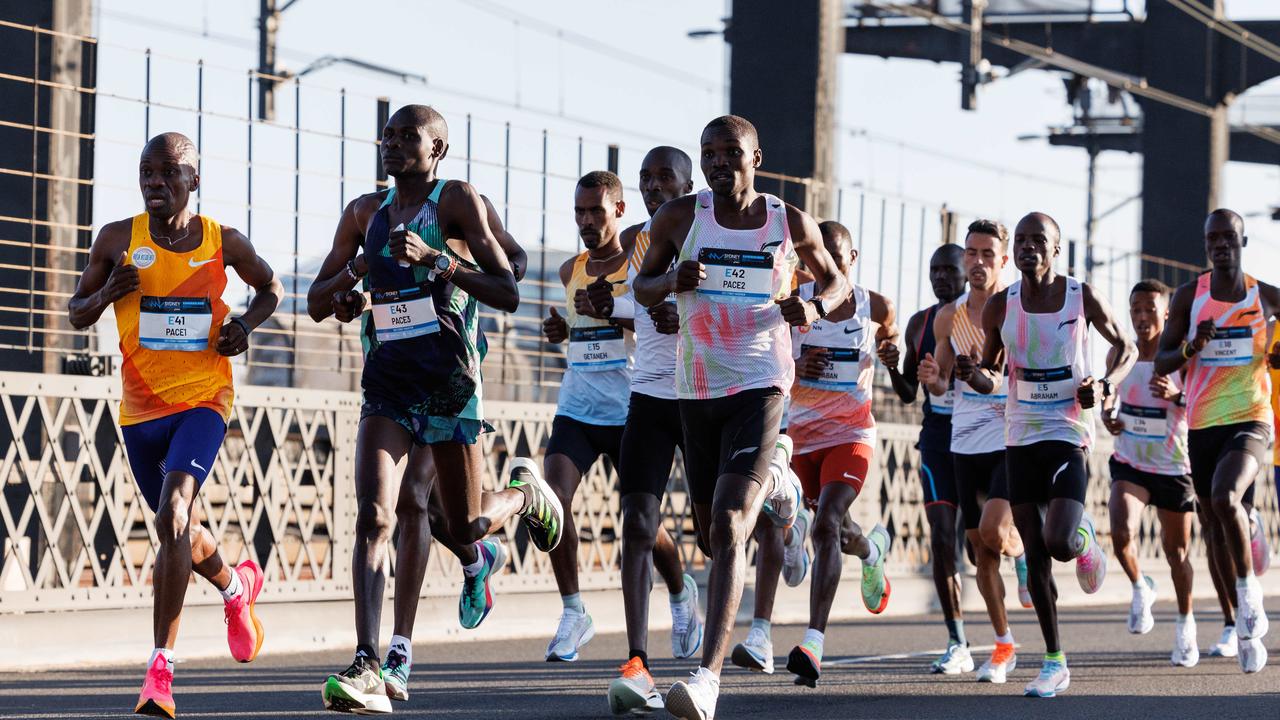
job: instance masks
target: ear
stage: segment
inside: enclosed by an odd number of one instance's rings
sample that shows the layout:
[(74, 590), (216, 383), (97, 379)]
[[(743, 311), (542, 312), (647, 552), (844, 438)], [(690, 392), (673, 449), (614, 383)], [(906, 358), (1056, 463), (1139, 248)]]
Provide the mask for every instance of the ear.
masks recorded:
[(437, 156), (438, 160), (442, 160), (446, 157), (449, 147), (441, 138), (435, 138), (433, 141), (433, 154)]
[(756, 148), (753, 152), (753, 168), (757, 168), (761, 167), (762, 163), (762, 151), (760, 148)]
[(619, 199), (615, 204), (615, 217), (620, 218), (625, 215), (625, 211), (626, 205), (625, 200)]
[(857, 261), (859, 254), (857, 249), (851, 248), (850, 251), (850, 260), (849, 265), (852, 267)]
[(1242, 248), (1247, 246), (1248, 242), (1248, 237), (1246, 236), (1242, 236), (1241, 240), (1241, 244)]
[(200, 186), (201, 176), (197, 172), (193, 171), (191, 175), (188, 191), (192, 193), (196, 192)]

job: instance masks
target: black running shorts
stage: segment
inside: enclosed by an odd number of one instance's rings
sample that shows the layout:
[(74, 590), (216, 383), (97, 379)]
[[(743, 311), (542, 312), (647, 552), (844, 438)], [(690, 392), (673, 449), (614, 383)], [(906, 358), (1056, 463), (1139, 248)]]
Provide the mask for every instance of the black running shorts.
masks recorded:
[(1109, 462), (1112, 483), (1123, 481), (1144, 488), (1149, 494), (1148, 504), (1158, 509), (1176, 512), (1190, 512), (1194, 510), (1195, 496), (1193, 485), (1190, 475), (1171, 476), (1145, 472), (1112, 457)]
[(613, 426), (591, 425), (563, 415), (556, 415), (553, 421), (551, 436), (544, 455), (561, 454), (567, 456), (573, 463), (580, 473), (585, 474), (601, 455), (607, 456), (615, 469), (619, 467), (620, 449), (624, 426)]
[(691, 498), (695, 504), (711, 504), (718, 478), (726, 473), (749, 477), (762, 485), (768, 477), (770, 461), (774, 452), (783, 411), (783, 392), (775, 387), (746, 390), (723, 398), (688, 400), (678, 400), (685, 443), (685, 464)]
[(1234, 451), (1243, 451), (1254, 457), (1262, 468), (1269, 464), (1268, 453), (1272, 428), (1265, 422), (1246, 422), (1191, 430), (1188, 434), (1188, 445), (1194, 489), (1197, 497), (1207, 499), (1212, 495), (1213, 478), (1216, 467), (1226, 453)]
[(965, 530), (975, 530), (979, 527), (983, 506), (986, 500), (997, 499), (1009, 500), (1008, 478), (1004, 450), (978, 454), (954, 454), (953, 458), (957, 489)]
[(649, 493), (661, 500), (667, 488), (676, 447), (685, 448), (680, 419), (679, 401), (658, 398), (634, 391), (630, 396), (628, 414), (621, 441), (621, 463), (618, 467), (620, 496), (624, 497), (632, 493)]
[(1088, 479), (1086, 454), (1084, 448), (1064, 441), (1043, 441), (1029, 445), (1008, 447), (1005, 454), (1006, 469), (1010, 503), (1015, 506), (1028, 503), (1047, 504), (1051, 499), (1067, 498), (1084, 504)]
[(922, 464), (920, 473), (925, 505), (942, 504), (959, 507), (959, 501), (956, 478), (954, 474), (952, 456), (947, 448), (928, 445), (922, 439), (918, 446)]

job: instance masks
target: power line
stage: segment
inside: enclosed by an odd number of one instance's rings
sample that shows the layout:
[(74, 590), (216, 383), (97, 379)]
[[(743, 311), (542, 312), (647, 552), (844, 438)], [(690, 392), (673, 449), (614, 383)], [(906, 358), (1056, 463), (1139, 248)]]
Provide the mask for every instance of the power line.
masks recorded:
[(1182, 0), (1168, 0), (1169, 4), (1215, 31), (1276, 62), (1280, 62), (1280, 46), (1256, 35), (1229, 19), (1216, 17), (1213, 12), (1202, 6)]

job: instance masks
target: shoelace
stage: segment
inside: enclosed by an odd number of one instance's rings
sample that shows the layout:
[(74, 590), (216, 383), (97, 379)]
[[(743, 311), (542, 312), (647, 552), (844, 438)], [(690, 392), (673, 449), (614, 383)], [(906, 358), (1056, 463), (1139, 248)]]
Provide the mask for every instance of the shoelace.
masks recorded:
[(1053, 675), (1060, 671), (1063, 667), (1062, 663), (1055, 661), (1045, 661), (1042, 665), (1037, 681), (1047, 681), (1051, 680)]
[(365, 671), (365, 664), (362, 658), (358, 657), (351, 663), (349, 667), (340, 673), (340, 676), (348, 679), (355, 679), (360, 677)]
[(580, 613), (565, 611), (562, 614), (555, 636), (555, 644), (568, 640), (573, 633), (574, 626), (575, 626)]
[(623, 677), (629, 679), (647, 679), (648, 673), (645, 669), (643, 663), (638, 660), (638, 658), (634, 658), (618, 668)]
[(385, 669), (391, 673), (397, 673), (401, 668), (406, 666), (406, 658), (398, 652), (389, 652), (386, 660), (384, 664)]
[(768, 646), (768, 639), (762, 630), (753, 627), (749, 632), (745, 644), (748, 646), (762, 648)]
[(1014, 648), (1012, 644), (1005, 645), (1001, 644), (997, 644), (996, 648), (992, 656), (991, 661), (993, 665), (1006, 663), (1014, 656)]
[(244, 595), (243, 593), (224, 604), (224, 624), (230, 625), (233, 618), (239, 615), (243, 607), (244, 603), (243, 599)]
[(1143, 610), (1145, 593), (1140, 591), (1133, 595), (1130, 612), (1131, 616), (1140, 616)]
[(689, 606), (689, 599), (672, 604), (671, 609), (673, 628), (673, 632), (685, 632), (690, 621), (691, 614)]
[(171, 694), (171, 690), (173, 679), (173, 672), (167, 666), (164, 669), (156, 671), (154, 675), (156, 689), (161, 693), (166, 695)]

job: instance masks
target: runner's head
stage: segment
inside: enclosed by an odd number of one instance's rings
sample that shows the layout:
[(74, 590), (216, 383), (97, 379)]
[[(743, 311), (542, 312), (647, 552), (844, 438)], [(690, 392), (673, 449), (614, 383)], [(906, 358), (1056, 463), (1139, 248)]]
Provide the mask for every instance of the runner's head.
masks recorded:
[(1167, 318), (1169, 300), (1171, 289), (1161, 281), (1153, 279), (1145, 279), (1138, 282), (1131, 291), (1129, 298), (1129, 311), (1132, 324), (1138, 340), (1148, 342), (1157, 339), (1162, 332)]
[(938, 300), (945, 302), (951, 302), (964, 293), (966, 280), (964, 270), (965, 252), (959, 245), (945, 244), (936, 249), (931, 257), (929, 269), (930, 282), (934, 293)]
[(756, 128), (747, 119), (733, 115), (726, 115), (714, 119), (707, 124), (701, 136), (700, 166), (710, 189), (718, 195), (727, 196), (743, 192), (753, 187), (755, 170), (760, 166), (762, 159)]
[(1015, 265), (1024, 275), (1039, 277), (1051, 269), (1054, 258), (1059, 254), (1060, 238), (1060, 230), (1055, 220), (1046, 214), (1034, 211), (1022, 218), (1015, 228), (1013, 246)]
[(187, 207), (190, 194), (199, 187), (200, 178), (197, 171), (198, 159), (194, 143), (187, 136), (174, 132), (167, 132), (155, 137), (148, 142), (141, 153), (139, 169), (139, 182), (146, 210), (153, 217), (167, 219), (176, 215)]
[(852, 238), (847, 228), (838, 222), (829, 220), (820, 223), (819, 227), (825, 248), (835, 261), (841, 273), (845, 275), (857, 260), (857, 251), (853, 249)]
[(391, 115), (383, 129), (379, 150), (384, 171), (394, 178), (432, 173), (448, 152), (448, 130), (446, 121), (441, 114), (429, 106), (421, 105), (405, 105)]
[(968, 226), (964, 244), (964, 267), (965, 275), (972, 287), (990, 291), (998, 287), (1001, 273), (1008, 260), (1008, 230), (1001, 222), (987, 219), (977, 219)]
[(640, 171), (640, 188), (647, 211), (651, 217), (663, 203), (690, 193), (693, 189), (691, 159), (684, 151), (669, 146), (659, 146), (650, 150), (643, 160)]
[(580, 178), (575, 189), (574, 213), (580, 236), (586, 249), (592, 250), (617, 236), (619, 222), (625, 211), (622, 181), (610, 171), (592, 171)]
[(1210, 264), (1216, 269), (1233, 270), (1241, 266), (1242, 249), (1247, 245), (1247, 238), (1244, 233), (1244, 224), (1241, 215), (1229, 209), (1221, 208), (1211, 212), (1206, 220), (1204, 229), (1206, 250)]

